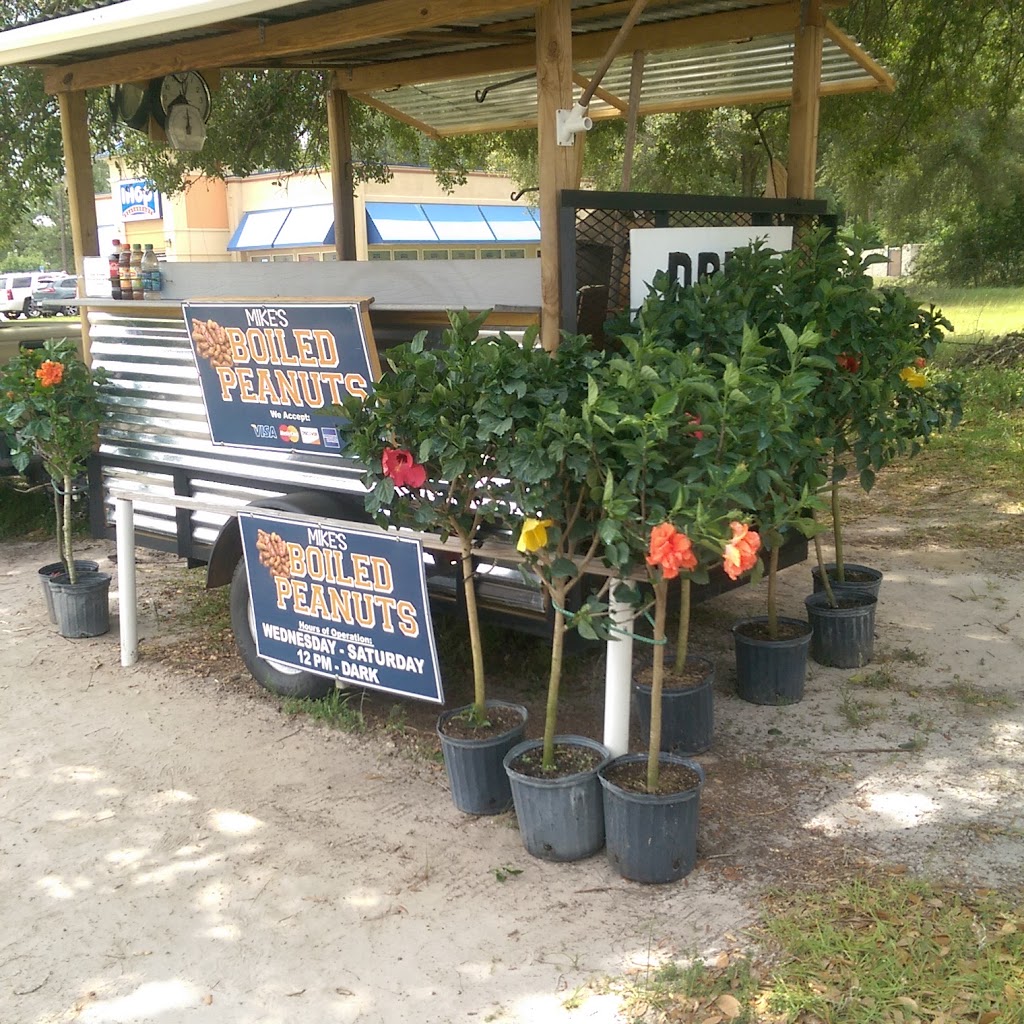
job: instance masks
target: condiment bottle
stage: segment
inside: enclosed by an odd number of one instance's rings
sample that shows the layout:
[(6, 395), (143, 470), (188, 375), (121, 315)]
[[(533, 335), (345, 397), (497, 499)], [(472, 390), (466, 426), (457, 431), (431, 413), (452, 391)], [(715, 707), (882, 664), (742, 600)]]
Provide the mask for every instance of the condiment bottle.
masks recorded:
[(141, 243), (135, 243), (132, 248), (130, 259), (131, 298), (134, 300), (142, 300), (143, 296), (143, 291), (141, 273), (141, 265), (143, 252)]
[(115, 238), (112, 241), (113, 250), (108, 257), (108, 274), (110, 283), (112, 299), (118, 300), (122, 298), (119, 273), (119, 264), (121, 248), (121, 244), (120, 240)]
[(119, 255), (119, 280), (122, 299), (127, 300), (132, 298), (132, 289), (130, 275), (131, 243), (124, 242), (121, 247), (121, 251)]

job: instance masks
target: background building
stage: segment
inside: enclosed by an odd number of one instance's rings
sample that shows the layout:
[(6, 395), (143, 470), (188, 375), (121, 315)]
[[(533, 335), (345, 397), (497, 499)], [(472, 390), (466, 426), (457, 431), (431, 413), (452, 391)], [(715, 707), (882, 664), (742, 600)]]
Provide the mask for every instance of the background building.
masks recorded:
[[(267, 172), (244, 178), (213, 179), (195, 176), (181, 193), (169, 198), (149, 190), (146, 182), (111, 162), (111, 195), (97, 197), (97, 222), (104, 252), (113, 237), (131, 243), (152, 244), (160, 256), (173, 261), (316, 261), (336, 259), (330, 172), (281, 173)], [(390, 182), (358, 184), (355, 199), (357, 258), (364, 260), (522, 259), (539, 256), (540, 229), (538, 212), (521, 200), (513, 203), (514, 182), (502, 176), (474, 172), (452, 195), (440, 194), (432, 170), (399, 166)]]

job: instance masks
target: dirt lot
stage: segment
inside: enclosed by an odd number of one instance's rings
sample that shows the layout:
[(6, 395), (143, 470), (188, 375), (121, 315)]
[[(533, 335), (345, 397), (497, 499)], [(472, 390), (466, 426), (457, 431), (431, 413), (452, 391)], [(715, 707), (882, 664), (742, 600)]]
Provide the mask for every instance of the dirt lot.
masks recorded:
[[(51, 556), (48, 544), (6, 544), (0, 553), (0, 1024), (214, 1021), (219, 1022), (609, 1022), (620, 1020), (615, 990), (604, 984), (668, 957), (707, 954), (740, 941), (764, 884), (784, 882), (819, 885), (851, 872), (904, 870), (964, 885), (1019, 886), (1024, 855), (1024, 713), (1019, 696), (1024, 640), (1024, 579), (998, 554), (943, 546), (958, 505), (941, 499), (879, 519), (863, 504), (849, 539), (849, 558), (884, 569), (874, 664), (859, 672), (812, 667), (803, 703), (785, 708), (755, 707), (735, 698), (728, 624), (763, 607), (764, 588), (721, 597), (697, 609), (693, 643), (717, 659), (717, 743), (701, 760), (707, 770), (697, 870), (678, 885), (648, 888), (619, 880), (601, 855), (576, 865), (548, 865), (523, 853), (512, 815), (473, 820), (453, 810), (435, 757), (429, 707), (368, 704), (369, 717), (391, 722), (391, 730), (357, 736), (283, 713), (279, 703), (249, 683), (228, 646), (181, 637), (173, 607), (187, 592), (183, 564), (140, 550), (143, 659), (133, 669), (120, 668), (116, 631), (95, 640), (63, 641), (46, 620), (34, 570)], [(598, 731), (603, 667), (593, 655), (575, 666), (562, 720), (572, 730)], [(527, 666), (519, 697), (539, 709), (542, 657), (511, 642), (497, 658)], [(796, 613), (810, 587), (806, 565), (783, 572), (783, 607)], [(108, 568), (112, 547), (98, 542), (87, 546)], [(914, 547), (903, 548), (913, 518)]]

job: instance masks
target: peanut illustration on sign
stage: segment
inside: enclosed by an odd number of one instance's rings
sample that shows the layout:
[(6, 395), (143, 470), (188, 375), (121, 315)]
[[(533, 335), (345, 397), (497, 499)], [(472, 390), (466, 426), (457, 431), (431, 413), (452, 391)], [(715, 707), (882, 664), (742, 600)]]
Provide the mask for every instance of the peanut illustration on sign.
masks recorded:
[(224, 327), (212, 319), (204, 321), (192, 318), (192, 332), (198, 354), (209, 361), (213, 367), (232, 366), (234, 362), (231, 346)]
[(289, 558), (285, 542), (281, 536), (275, 532), (269, 533), (259, 528), (255, 545), (259, 555), (259, 562), (267, 568), (274, 577), (288, 578), (290, 574), (289, 567)]

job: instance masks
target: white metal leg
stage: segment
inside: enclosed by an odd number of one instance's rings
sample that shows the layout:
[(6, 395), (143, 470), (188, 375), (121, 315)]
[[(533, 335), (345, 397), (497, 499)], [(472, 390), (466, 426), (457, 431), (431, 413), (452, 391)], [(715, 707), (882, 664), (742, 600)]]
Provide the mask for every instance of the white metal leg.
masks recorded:
[(634, 622), (632, 605), (617, 599), (616, 592), (619, 584), (613, 583), (610, 589), (610, 621), (619, 629), (607, 643), (606, 679), (604, 723), (604, 744), (615, 757), (628, 753), (633, 649), (632, 631)]
[(115, 518), (119, 604), (121, 664), (124, 668), (137, 663), (137, 608), (135, 554), (134, 504), (131, 499), (115, 497)]

